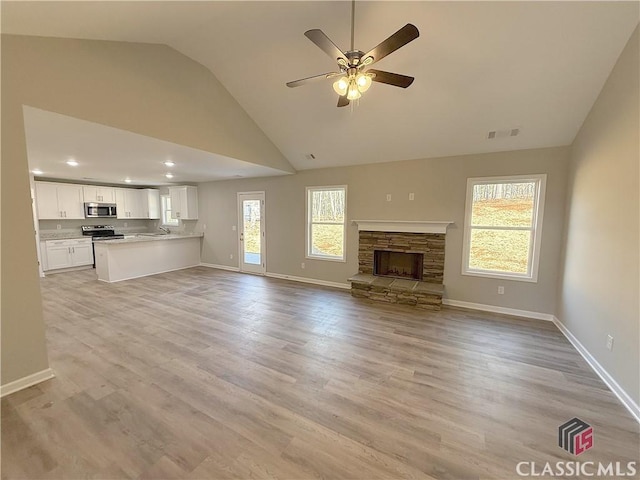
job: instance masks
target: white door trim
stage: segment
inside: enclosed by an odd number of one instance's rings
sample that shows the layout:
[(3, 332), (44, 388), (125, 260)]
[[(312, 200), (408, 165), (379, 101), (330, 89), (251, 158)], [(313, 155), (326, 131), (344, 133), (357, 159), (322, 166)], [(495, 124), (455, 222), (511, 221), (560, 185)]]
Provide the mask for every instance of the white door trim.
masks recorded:
[[(237, 192), (238, 223), (237, 236), (238, 248), (238, 264), (240, 272), (256, 274), (261, 275), (265, 275), (266, 271), (266, 224), (265, 191), (253, 191), (251, 192)], [(260, 214), (261, 234), (261, 265), (244, 264), (244, 254), (243, 243), (242, 239), (244, 226), (242, 204), (243, 200), (260, 200), (261, 204)]]

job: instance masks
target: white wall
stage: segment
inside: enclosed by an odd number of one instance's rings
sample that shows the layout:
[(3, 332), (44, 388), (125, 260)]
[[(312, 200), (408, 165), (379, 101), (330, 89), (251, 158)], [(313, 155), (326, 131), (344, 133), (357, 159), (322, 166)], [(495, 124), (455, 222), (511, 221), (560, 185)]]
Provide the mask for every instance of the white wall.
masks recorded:
[[(457, 300), (549, 314), (555, 313), (557, 284), (563, 221), (568, 148), (562, 147), (442, 158), (304, 171), (288, 176), (204, 183), (199, 185), (199, 200), (200, 218), (197, 229), (207, 225), (203, 247), (203, 262), (237, 267), (237, 232), (232, 231), (232, 226), (237, 224), (237, 191), (266, 191), (267, 245), (267, 272), (347, 284), (347, 279), (358, 271), (357, 255), (358, 241), (357, 228), (349, 223), (347, 242), (347, 263), (305, 259), (305, 186), (348, 185), (347, 209), (348, 219), (442, 220), (455, 222), (447, 232), (444, 282), (447, 298)], [(537, 283), (500, 280), (461, 275), (462, 246), (466, 183), (468, 177), (526, 174), (543, 173), (548, 174), (539, 278)], [(497, 285), (505, 285), (505, 295), (497, 295)], [(408, 201), (409, 192), (415, 193), (415, 201)], [(386, 193), (392, 194), (392, 202), (386, 202)], [(305, 262), (306, 268), (301, 270), (301, 262)]]
[[(559, 290), (558, 318), (632, 398), (637, 405), (640, 401), (640, 356), (639, 261), (640, 239), (639, 235), (640, 197), (639, 166), (640, 160), (639, 35), (636, 29), (616, 65), (572, 145), (567, 204), (567, 217), (563, 259), (564, 269)], [(613, 352), (606, 349), (607, 334), (615, 336)]]

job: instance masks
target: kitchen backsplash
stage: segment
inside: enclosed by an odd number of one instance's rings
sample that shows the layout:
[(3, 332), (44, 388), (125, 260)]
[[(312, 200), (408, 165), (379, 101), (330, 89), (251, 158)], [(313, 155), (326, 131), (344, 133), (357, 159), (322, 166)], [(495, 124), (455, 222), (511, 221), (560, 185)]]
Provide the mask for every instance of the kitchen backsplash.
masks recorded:
[[(103, 218), (96, 218), (92, 219), (72, 220), (39, 220), (40, 237), (45, 237), (68, 236), (74, 234), (81, 236), (81, 231), (80, 227), (83, 225), (113, 225), (116, 233), (126, 234), (152, 232), (157, 230), (161, 220), (139, 220)], [(180, 233), (193, 233), (197, 222), (184, 220), (180, 222), (180, 226), (172, 226), (168, 227), (171, 232)], [(60, 224), (60, 229), (57, 228)]]
[[(83, 225), (113, 225), (116, 233), (141, 233), (153, 231), (158, 220), (129, 220), (106, 218), (97, 218), (93, 219), (71, 220), (39, 220), (40, 235), (45, 236), (62, 234), (66, 235), (71, 234), (77, 234), (81, 237), (81, 231), (80, 227)], [(57, 228), (60, 224), (60, 229)]]

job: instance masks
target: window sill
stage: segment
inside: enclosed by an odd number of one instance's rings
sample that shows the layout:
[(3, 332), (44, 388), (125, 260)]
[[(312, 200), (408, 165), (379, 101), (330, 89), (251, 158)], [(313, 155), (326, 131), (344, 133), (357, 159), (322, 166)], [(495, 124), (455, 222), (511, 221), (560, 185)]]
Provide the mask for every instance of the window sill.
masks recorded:
[(342, 263), (346, 263), (346, 258), (336, 258), (321, 256), (314, 255), (314, 256), (310, 255), (306, 255), (305, 259), (315, 260), (319, 260), (333, 262)]
[(514, 274), (492, 272), (476, 271), (470, 270), (468, 271), (462, 271), (462, 276), (470, 276), (488, 278), (505, 280), (526, 282), (531, 283), (537, 283), (537, 275), (530, 276), (526, 276)]

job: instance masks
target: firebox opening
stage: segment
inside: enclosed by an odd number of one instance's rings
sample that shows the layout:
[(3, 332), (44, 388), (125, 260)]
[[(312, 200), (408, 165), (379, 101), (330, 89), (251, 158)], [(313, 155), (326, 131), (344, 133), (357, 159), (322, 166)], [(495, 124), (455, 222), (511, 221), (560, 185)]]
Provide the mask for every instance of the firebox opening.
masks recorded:
[(423, 266), (423, 253), (412, 253), (396, 252), (381, 250), (374, 250), (374, 266), (373, 275), (383, 276), (406, 279), (422, 280)]

